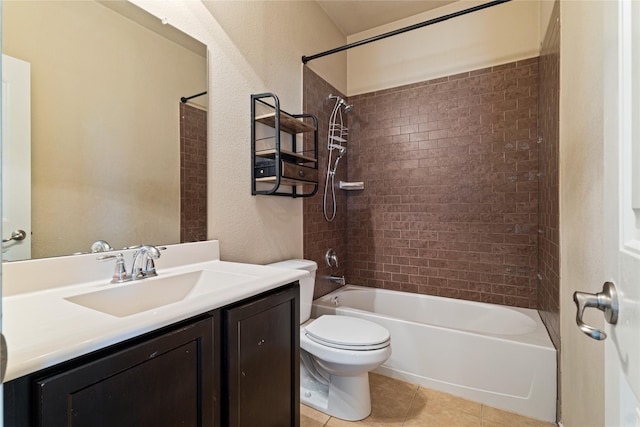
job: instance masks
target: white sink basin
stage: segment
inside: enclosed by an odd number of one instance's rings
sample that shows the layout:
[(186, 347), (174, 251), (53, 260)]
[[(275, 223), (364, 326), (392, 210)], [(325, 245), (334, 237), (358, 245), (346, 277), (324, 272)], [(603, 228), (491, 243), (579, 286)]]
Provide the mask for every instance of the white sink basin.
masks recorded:
[(207, 270), (201, 270), (183, 274), (145, 279), (130, 282), (104, 290), (87, 293), (64, 298), (68, 301), (88, 308), (118, 317), (124, 317), (199, 296), (211, 292), (250, 281), (256, 278), (255, 276)]

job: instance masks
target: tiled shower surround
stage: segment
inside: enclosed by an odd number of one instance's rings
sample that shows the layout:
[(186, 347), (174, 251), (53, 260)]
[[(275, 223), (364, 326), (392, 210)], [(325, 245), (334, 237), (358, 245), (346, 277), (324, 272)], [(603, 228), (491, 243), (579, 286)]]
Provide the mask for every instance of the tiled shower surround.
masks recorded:
[[(365, 182), (365, 191), (348, 193), (346, 207), (347, 283), (524, 307), (536, 308), (537, 288), (538, 178), (537, 116), (538, 106), (538, 57), (350, 98), (355, 107), (349, 118), (348, 180)], [(322, 243), (345, 239), (345, 235), (325, 233)], [(310, 222), (307, 205), (305, 200), (305, 223)], [(305, 246), (309, 239), (305, 224)], [(305, 97), (307, 92), (307, 77), (305, 73)]]
[(180, 103), (180, 178), (180, 242), (188, 242), (207, 240), (207, 111), (186, 104)]
[(536, 308), (538, 162), (537, 131), (538, 85), (538, 57), (383, 91), (350, 97), (356, 112), (350, 122), (351, 138), (349, 158), (349, 180), (364, 180), (366, 190), (359, 194), (350, 194), (348, 201), (348, 248), (350, 259), (347, 271), (348, 283), (523, 307)]
[[(559, 273), (560, 269), (559, 250), (559, 93), (560, 41), (559, 2), (555, 2), (548, 29), (542, 45), (540, 60), (539, 115), (539, 135), (541, 139), (539, 146), (540, 169), (539, 188), (539, 209), (540, 229), (538, 254), (540, 279), (538, 291), (538, 307), (540, 315), (547, 328), (550, 337), (556, 349), (561, 351), (560, 318), (560, 286)], [(561, 419), (561, 374), (558, 370), (557, 377), (558, 390), (557, 419)], [(558, 368), (562, 364), (558, 360)]]
[[(347, 196), (343, 191), (336, 189), (337, 208), (335, 219), (331, 222), (325, 221), (323, 213), (323, 195), (327, 166), (328, 150), (327, 152), (328, 122), (336, 100), (327, 100), (329, 95), (344, 96), (332, 86), (309, 69), (304, 66), (303, 112), (317, 115), (319, 128), (318, 137), (318, 159), (319, 185), (317, 194), (310, 198), (305, 198), (303, 202), (303, 234), (304, 258), (316, 261), (318, 265), (316, 284), (314, 292), (314, 298), (324, 295), (336, 289), (339, 285), (330, 281), (326, 278), (331, 275), (341, 276), (345, 274), (349, 259), (347, 249)], [(340, 180), (346, 180), (349, 154), (340, 160), (335, 179), (336, 187)], [(330, 248), (334, 248), (338, 256), (339, 262), (338, 268), (326, 266), (325, 253)], [(305, 149), (310, 146), (310, 134), (305, 134)], [(349, 115), (342, 115), (348, 125)]]
[(540, 201), (539, 205), (540, 215), (539, 268), (541, 277), (539, 289), (538, 308), (556, 349), (560, 349), (559, 290), (559, 177), (559, 61), (560, 33), (558, 18), (559, 14), (559, 6), (557, 1), (551, 17), (551, 22), (542, 46), (540, 61), (540, 101), (539, 106), (541, 143), (539, 148), (540, 152)]

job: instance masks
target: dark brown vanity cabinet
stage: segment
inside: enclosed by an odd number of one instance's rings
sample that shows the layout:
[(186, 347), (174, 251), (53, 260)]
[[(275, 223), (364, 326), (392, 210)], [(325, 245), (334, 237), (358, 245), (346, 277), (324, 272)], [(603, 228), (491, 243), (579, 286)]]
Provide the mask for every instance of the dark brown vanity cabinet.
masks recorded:
[(214, 426), (219, 414), (219, 375), (215, 375), (214, 318), (209, 316), (162, 332), (142, 340), (135, 340), (105, 354), (76, 361), (70, 366), (66, 364), (21, 378), (5, 384), (4, 420), (6, 426), (73, 427), (101, 427)]
[(276, 427), (299, 426), (299, 306), (298, 302), (299, 288), (295, 286), (282, 289), (275, 293), (223, 310), (222, 316), (225, 333), (224, 342), (227, 357), (223, 360), (224, 388), (222, 393), (224, 406), (228, 410), (223, 412), (223, 425), (238, 427)]
[(213, 318), (208, 318), (125, 349), (108, 356), (59, 374), (36, 381), (38, 393), (38, 426), (54, 427), (71, 425), (81, 427), (117, 426), (121, 427), (160, 426), (213, 426), (214, 410), (213, 339)]
[(8, 382), (4, 384), (4, 425), (12, 427), (178, 427), (299, 426), (299, 309), (297, 284), (291, 284), (202, 315)]

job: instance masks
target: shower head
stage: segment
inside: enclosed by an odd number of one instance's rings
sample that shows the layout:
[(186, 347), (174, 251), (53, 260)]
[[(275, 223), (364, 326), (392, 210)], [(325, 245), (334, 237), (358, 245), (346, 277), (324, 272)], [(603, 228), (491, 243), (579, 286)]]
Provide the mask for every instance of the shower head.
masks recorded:
[(341, 98), (340, 99), (339, 104), (343, 106), (344, 108), (344, 113), (348, 114), (349, 113), (353, 110), (354, 107), (353, 104), (347, 104), (345, 100)]
[(340, 106), (344, 108), (343, 112), (347, 114), (349, 113), (353, 110), (354, 106), (351, 104), (347, 104), (347, 102), (341, 97), (337, 95), (329, 95), (326, 100), (336, 99), (336, 108)]

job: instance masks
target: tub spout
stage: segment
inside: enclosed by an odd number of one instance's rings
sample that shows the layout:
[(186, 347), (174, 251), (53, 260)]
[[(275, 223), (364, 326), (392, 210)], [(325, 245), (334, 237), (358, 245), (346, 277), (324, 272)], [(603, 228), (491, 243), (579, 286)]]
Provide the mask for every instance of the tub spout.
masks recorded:
[(340, 284), (340, 285), (344, 285), (346, 284), (344, 276), (336, 276), (332, 275), (328, 277), (329, 281)]

